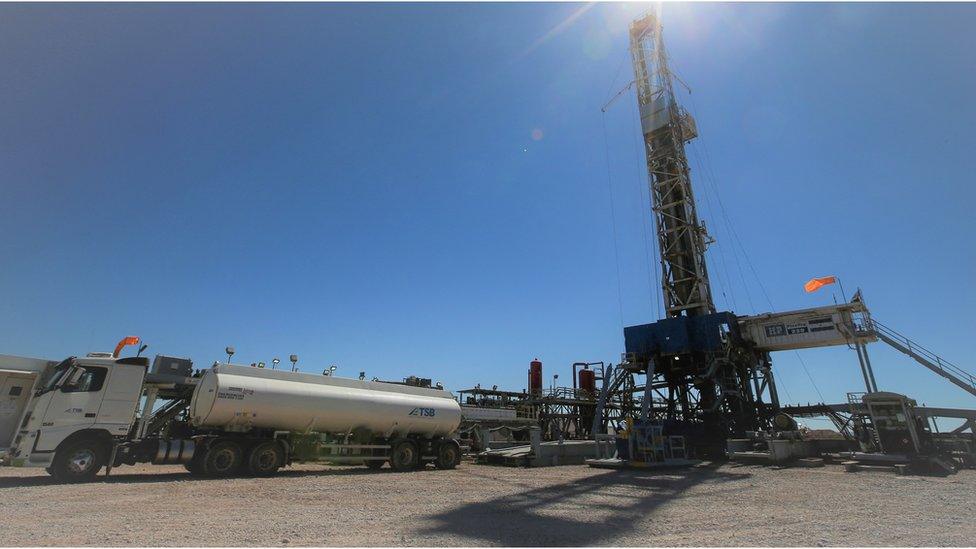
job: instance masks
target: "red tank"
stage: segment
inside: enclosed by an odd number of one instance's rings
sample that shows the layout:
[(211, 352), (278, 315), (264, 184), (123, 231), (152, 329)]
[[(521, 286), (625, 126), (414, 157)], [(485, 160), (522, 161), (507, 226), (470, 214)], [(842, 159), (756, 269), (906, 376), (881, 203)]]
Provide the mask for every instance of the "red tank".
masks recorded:
[(541, 363), (537, 358), (530, 362), (529, 377), (529, 393), (532, 395), (538, 395), (542, 394), (543, 382), (542, 361)]
[(579, 388), (584, 393), (592, 396), (596, 394), (595, 370), (583, 369), (578, 371)]

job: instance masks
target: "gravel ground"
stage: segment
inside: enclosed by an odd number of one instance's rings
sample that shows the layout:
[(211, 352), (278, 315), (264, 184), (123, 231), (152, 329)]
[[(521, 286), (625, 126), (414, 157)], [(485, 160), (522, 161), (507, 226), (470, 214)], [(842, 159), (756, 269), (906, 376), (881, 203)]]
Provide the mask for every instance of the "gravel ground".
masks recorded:
[(463, 464), (457, 470), (404, 473), (340, 467), (297, 466), (269, 479), (192, 479), (182, 467), (121, 467), (108, 480), (84, 485), (56, 485), (39, 469), (0, 468), (0, 546), (64, 545), (215, 546), (486, 545), (646, 545), (847, 546), (887, 545), (966, 546), (976, 542), (976, 471), (967, 470), (946, 478), (904, 477), (885, 472), (846, 473), (837, 465), (818, 469), (780, 469), (729, 464), (663, 472), (596, 470), (581, 466), (522, 469)]

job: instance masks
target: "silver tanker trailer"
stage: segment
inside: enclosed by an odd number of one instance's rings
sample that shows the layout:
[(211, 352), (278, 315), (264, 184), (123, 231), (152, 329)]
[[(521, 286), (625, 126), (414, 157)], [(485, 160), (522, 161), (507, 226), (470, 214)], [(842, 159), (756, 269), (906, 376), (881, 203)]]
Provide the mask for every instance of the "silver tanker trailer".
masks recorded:
[(431, 464), (442, 469), (454, 468), (460, 461), (460, 448), (453, 436), (460, 422), (460, 408), (449, 391), (413, 386), (225, 364), (194, 373), (190, 360), (159, 356), (151, 363), (147, 357), (118, 358), (116, 353), (93, 353), (83, 358), (72, 357), (59, 362), (0, 355), (0, 463), (17, 466), (41, 466), (60, 479), (71, 481), (92, 479), (104, 466), (107, 474), (122, 463), (184, 464), (192, 474), (215, 476), (246, 474), (264, 476), (294, 462), (360, 463), (377, 470), (387, 463), (396, 471), (413, 470)]

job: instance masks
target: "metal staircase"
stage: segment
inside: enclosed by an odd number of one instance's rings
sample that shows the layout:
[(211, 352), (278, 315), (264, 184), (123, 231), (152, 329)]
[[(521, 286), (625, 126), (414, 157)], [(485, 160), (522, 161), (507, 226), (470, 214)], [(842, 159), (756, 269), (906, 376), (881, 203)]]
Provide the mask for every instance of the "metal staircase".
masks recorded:
[(912, 358), (922, 365), (973, 395), (976, 396), (976, 376), (965, 371), (886, 326), (871, 318), (869, 322), (871, 327), (879, 339), (896, 349)]
[[(856, 440), (860, 446), (862, 451), (875, 452), (881, 448), (880, 441), (872, 424), (872, 418), (870, 414), (864, 413), (866, 408), (863, 403), (863, 397), (869, 393), (859, 392), (847, 392), (849, 419), (845, 429), (838, 429), (843, 433), (851, 440)], [(863, 438), (863, 434), (870, 434), (870, 439)]]

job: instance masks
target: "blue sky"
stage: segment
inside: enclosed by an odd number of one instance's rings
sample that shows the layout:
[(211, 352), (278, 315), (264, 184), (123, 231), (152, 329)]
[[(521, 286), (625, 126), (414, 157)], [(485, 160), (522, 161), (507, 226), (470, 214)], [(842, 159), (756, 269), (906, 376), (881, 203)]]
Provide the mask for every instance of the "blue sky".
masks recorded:
[[(123, 335), (140, 335), (155, 353), (189, 356), (205, 367), (232, 344), (244, 363), (297, 353), (306, 372), (338, 364), (338, 375), (396, 379), (416, 373), (457, 389), (480, 384), (522, 389), (528, 362), (537, 356), (565, 381), (572, 361), (618, 360), (623, 326), (657, 319), (644, 185), (632, 92), (601, 115), (600, 106), (631, 79), (625, 31), (644, 5), (12, 5), (0, 5), (0, 206), (0, 349), (7, 354), (54, 357), (111, 349)], [(708, 252), (718, 306), (743, 314), (830, 304), (830, 291), (806, 295), (801, 284), (812, 276), (839, 275), (849, 296), (859, 285), (877, 318), (970, 370), (976, 252), (972, 243), (976, 56), (976, 5), (670, 4), (664, 8), (665, 32), (674, 68), (692, 90), (680, 98), (696, 117), (702, 137), (689, 149), (701, 213), (718, 243)], [(862, 388), (855, 355), (843, 348), (773, 355), (783, 401), (843, 401), (845, 392)], [(931, 404), (971, 407), (972, 398), (879, 343), (870, 347), (879, 385)]]

